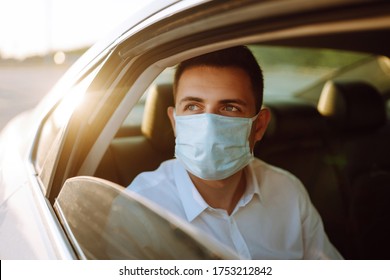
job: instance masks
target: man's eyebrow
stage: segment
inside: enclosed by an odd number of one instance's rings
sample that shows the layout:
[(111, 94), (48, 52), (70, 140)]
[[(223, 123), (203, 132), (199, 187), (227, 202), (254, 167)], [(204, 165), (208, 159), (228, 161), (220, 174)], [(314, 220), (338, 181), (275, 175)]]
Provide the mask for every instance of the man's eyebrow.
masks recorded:
[(184, 102), (193, 101), (197, 102), (201, 102), (205, 101), (201, 98), (195, 97), (188, 96), (190, 97), (185, 97), (181, 99), (180, 98), (179, 104), (183, 103)]
[(233, 103), (238, 104), (243, 106), (247, 106), (248, 104), (244, 100), (240, 99), (222, 99), (224, 100), (220, 100), (219, 103), (224, 104), (231, 104)]

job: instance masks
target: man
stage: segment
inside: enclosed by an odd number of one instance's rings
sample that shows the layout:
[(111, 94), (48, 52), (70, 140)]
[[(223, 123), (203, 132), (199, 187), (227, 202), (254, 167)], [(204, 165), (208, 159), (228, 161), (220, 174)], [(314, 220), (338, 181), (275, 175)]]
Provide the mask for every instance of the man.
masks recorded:
[(156, 171), (141, 173), (126, 190), (136, 192), (150, 199), (209, 234), (231, 248), (241, 257), (247, 259), (338, 259), (342, 258), (329, 241), (324, 231), (321, 219), (311, 202), (301, 182), (286, 171), (269, 165), (253, 157), (253, 149), (256, 142), (261, 140), (270, 119), (270, 112), (262, 107), (263, 85), (262, 71), (248, 48), (241, 46), (206, 54), (183, 62), (177, 68), (174, 84), (175, 107), (168, 108), (168, 114), (176, 136), (175, 159), (164, 162)]

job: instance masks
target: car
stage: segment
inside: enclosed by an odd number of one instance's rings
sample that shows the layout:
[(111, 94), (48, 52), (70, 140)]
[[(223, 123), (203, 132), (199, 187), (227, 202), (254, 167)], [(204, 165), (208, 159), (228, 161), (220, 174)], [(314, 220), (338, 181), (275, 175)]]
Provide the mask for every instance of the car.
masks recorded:
[[(2, 130), (0, 140), (0, 259), (237, 259), (234, 253), (146, 199), (121, 191), (141, 172), (157, 168), (162, 161), (173, 157), (174, 137), (165, 109), (173, 103), (172, 80), (175, 65), (184, 59), (231, 46), (246, 45), (252, 50), (263, 69), (265, 78), (265, 94), (264, 105), (271, 110), (272, 120), (264, 138), (255, 148), (255, 156), (283, 168), (296, 175), (304, 184), (314, 205), (320, 214), (330, 240), (346, 259), (390, 259), (389, 227), (390, 209), (387, 202), (390, 180), (390, 5), (389, 1), (303, 0), (251, 1), (181, 1), (158, 1), (133, 15), (109, 36), (95, 45), (77, 61), (58, 83), (34, 109), (18, 115)], [(113, 221), (124, 230), (120, 238), (113, 238), (107, 224)]]

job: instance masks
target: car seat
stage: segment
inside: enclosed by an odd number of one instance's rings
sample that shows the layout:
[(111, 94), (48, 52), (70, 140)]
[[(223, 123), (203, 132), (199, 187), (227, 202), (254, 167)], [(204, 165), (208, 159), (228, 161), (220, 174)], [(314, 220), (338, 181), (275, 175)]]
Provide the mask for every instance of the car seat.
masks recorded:
[(351, 252), (352, 258), (361, 259), (389, 259), (390, 242), (388, 238), (390, 231), (388, 224), (390, 217), (390, 209), (386, 200), (390, 195), (390, 150), (388, 146), (390, 142), (390, 129), (387, 121), (385, 103), (383, 97), (373, 86), (361, 81), (330, 81), (325, 84), (318, 105), (318, 109), (328, 120), (333, 129), (332, 137), (338, 151), (341, 164), (337, 166), (344, 179), (343, 190), (348, 200), (348, 226), (351, 237)]
[(271, 112), (271, 120), (268, 128), (262, 140), (256, 144), (254, 152), (255, 156), (271, 164), (282, 168), (289, 171), (300, 179), (306, 188), (313, 204), (316, 208), (321, 216), (324, 224), (325, 230), (333, 244), (339, 249), (342, 254), (346, 251), (343, 247), (345, 243), (346, 233), (345, 220), (346, 222), (346, 210), (343, 198), (339, 188), (339, 177), (333, 165), (331, 154), (329, 150), (328, 132), (325, 120), (319, 113), (315, 105), (304, 101), (282, 100), (267, 101), (265, 106), (269, 108)]
[(172, 84), (159, 84), (153, 86), (149, 91), (145, 106), (141, 127), (141, 135), (114, 138), (105, 154), (94, 176), (109, 180), (124, 186), (129, 185), (134, 178), (141, 172), (154, 170), (164, 161), (174, 157), (174, 134), (167, 113), (167, 108), (174, 105)]

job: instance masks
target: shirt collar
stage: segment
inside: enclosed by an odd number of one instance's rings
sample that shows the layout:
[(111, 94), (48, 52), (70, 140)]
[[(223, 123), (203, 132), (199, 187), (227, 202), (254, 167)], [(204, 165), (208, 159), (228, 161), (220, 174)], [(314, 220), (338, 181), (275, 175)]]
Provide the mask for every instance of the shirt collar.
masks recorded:
[[(253, 169), (253, 165), (251, 163), (246, 166), (245, 171), (246, 179), (247, 189), (246, 193), (251, 194), (255, 194), (259, 196), (259, 198), (261, 197), (260, 186), (261, 186), (261, 182), (258, 181), (258, 177)], [(261, 179), (264, 176), (260, 176)], [(245, 193), (244, 196), (245, 198)]]
[(178, 160), (176, 160), (176, 168), (174, 168), (174, 173), (175, 183), (177, 187), (180, 198), (183, 204), (183, 207), (188, 221), (191, 222), (206, 209), (209, 207), (200, 194), (191, 180), (187, 172), (182, 163)]
[(245, 206), (252, 200), (254, 196), (257, 196), (259, 200), (261, 196), (260, 193), (260, 186), (251, 164), (248, 164), (245, 168), (244, 170), (246, 178), (246, 189), (242, 197), (237, 204), (235, 210), (232, 212), (234, 213), (241, 207)]

